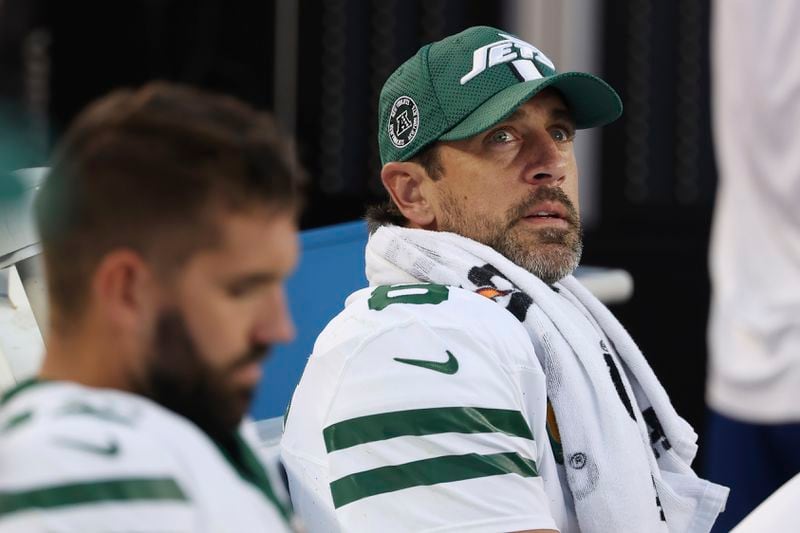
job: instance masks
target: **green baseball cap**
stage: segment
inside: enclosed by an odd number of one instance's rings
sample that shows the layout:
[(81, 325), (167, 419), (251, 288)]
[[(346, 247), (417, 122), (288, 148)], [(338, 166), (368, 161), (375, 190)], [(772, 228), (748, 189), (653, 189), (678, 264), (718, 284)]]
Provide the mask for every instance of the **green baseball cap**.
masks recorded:
[(434, 141), (463, 139), (482, 132), (505, 119), (522, 104), (546, 87), (555, 87), (566, 100), (580, 129), (604, 125), (616, 120), (622, 114), (622, 103), (614, 89), (601, 79), (588, 73), (574, 72), (557, 73), (554, 64), (537, 48), (513, 35), (493, 27), (477, 26), (424, 46), (389, 77), (380, 93), (378, 140), (382, 163), (407, 160)]

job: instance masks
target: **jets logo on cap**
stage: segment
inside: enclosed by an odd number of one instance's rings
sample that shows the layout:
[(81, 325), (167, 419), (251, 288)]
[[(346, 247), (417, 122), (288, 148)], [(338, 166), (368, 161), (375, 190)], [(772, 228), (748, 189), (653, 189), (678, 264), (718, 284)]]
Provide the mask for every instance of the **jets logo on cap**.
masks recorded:
[(419, 127), (419, 111), (417, 106), (413, 99), (407, 96), (401, 96), (395, 100), (392, 106), (388, 123), (388, 134), (393, 145), (398, 148), (403, 148), (413, 141), (417, 134)]
[(526, 81), (537, 79), (544, 77), (537, 63), (555, 71), (555, 67), (550, 59), (534, 46), (513, 36), (501, 33), (497, 34), (505, 39), (485, 45), (475, 50), (473, 54), (473, 63), (471, 71), (462, 77), (460, 81), (461, 86), (465, 84), (487, 69), (497, 65), (510, 62), (516, 73), (521, 80)]

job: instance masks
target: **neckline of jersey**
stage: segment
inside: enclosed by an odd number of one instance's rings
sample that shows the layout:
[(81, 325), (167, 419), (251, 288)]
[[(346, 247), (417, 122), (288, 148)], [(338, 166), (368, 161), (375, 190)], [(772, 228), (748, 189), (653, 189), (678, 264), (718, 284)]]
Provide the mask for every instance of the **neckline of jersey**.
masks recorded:
[(264, 466), (246, 441), (239, 433), (235, 432), (233, 436), (234, 441), (240, 455), (239, 460), (233, 457), (229, 451), (219, 442), (215, 439), (211, 438), (221, 454), (242, 479), (255, 487), (275, 506), (286, 523), (290, 523), (290, 511), (276, 496)]

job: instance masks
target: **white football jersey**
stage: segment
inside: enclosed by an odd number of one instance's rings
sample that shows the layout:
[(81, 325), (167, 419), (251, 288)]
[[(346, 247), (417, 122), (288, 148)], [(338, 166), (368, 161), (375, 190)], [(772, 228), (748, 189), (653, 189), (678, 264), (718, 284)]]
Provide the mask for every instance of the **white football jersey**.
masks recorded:
[(7, 393), (0, 405), (0, 532), (131, 533), (162, 532), (289, 532), (289, 514), (273, 489), (263, 466), (251, 448), (256, 443), (248, 425), (237, 434), (241, 460), (231, 463), (211, 439), (191, 422), (140, 396), (114, 390), (89, 388), (66, 382), (30, 382)]
[(547, 405), (545, 377), (527, 333), (515, 317), (486, 297), (458, 288), (427, 284), (407, 284), (364, 289), (349, 297), (344, 311), (331, 322), (318, 339), (288, 411), (281, 447), (295, 508), (310, 532), (477, 531), (514, 531), (530, 529), (555, 529), (572, 521), (567, 516), (572, 505), (562, 489), (546, 427)]

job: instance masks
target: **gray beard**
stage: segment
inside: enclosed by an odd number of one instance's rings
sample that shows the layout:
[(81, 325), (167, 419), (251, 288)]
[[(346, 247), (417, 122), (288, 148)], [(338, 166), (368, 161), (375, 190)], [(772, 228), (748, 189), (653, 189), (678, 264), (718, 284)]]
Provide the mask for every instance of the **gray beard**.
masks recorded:
[(525, 247), (516, 242), (510, 232), (506, 232), (495, 241), (482, 243), (491, 247), (517, 265), (533, 274), (547, 284), (551, 285), (573, 273), (579, 264), (583, 248), (580, 228), (575, 236), (573, 231), (555, 228), (546, 228), (537, 231), (539, 242), (542, 246)]
[[(573, 204), (559, 187), (538, 187), (529, 198), (508, 210), (502, 220), (492, 220), (470, 217), (465, 213), (463, 208), (448, 193), (442, 196), (443, 217), (439, 224), (439, 230), (453, 232), (481, 243), (492, 248), (514, 263), (550, 285), (573, 273), (579, 264), (583, 249), (581, 223)], [(568, 212), (567, 221), (570, 227), (566, 229), (556, 228), (544, 228), (536, 230), (527, 230), (521, 226), (522, 218), (532, 206), (543, 201), (557, 201), (563, 204)], [(525, 232), (525, 237), (518, 233)]]

